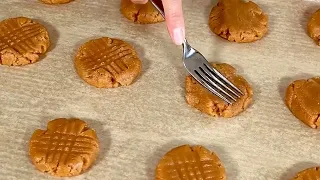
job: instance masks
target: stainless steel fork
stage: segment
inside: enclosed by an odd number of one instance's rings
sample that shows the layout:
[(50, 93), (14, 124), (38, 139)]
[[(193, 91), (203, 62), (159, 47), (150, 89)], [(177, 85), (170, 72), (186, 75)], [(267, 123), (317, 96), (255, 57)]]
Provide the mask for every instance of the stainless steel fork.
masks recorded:
[[(204, 56), (199, 52), (195, 49), (191, 47), (186, 39), (185, 39), (183, 43), (183, 61), (184, 65), (187, 70), (193, 77), (195, 79), (203, 86), (211, 92), (226, 102), (226, 103), (231, 104), (237, 101), (243, 93), (242, 91), (233, 84), (217, 70), (211, 66)], [(154, 7), (159, 11), (161, 15), (165, 18), (164, 8), (161, 0), (150, 0)]]

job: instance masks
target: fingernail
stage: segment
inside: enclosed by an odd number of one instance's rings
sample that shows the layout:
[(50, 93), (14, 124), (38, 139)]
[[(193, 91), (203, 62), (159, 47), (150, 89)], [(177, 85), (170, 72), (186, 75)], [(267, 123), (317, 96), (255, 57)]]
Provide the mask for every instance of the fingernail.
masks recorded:
[(172, 38), (175, 44), (177, 45), (181, 45), (183, 43), (184, 39), (184, 30), (181, 28), (175, 28), (173, 31), (173, 36)]

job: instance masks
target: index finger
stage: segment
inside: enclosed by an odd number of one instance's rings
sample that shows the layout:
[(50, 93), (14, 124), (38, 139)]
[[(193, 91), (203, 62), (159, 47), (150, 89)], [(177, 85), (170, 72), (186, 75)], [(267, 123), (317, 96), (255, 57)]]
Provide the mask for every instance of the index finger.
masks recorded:
[(175, 44), (180, 45), (182, 44), (185, 38), (185, 27), (183, 13), (182, 4), (182, 0), (162, 0), (164, 8), (166, 19), (166, 21), (169, 33), (172, 39), (175, 43)]

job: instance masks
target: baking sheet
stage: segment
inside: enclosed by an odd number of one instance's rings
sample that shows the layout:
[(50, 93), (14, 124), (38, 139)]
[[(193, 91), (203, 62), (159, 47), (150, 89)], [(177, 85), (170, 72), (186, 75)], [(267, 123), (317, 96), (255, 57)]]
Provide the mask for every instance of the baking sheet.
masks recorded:
[[(33, 131), (38, 128), (46, 128), (47, 121), (60, 117), (76, 117), (87, 121), (91, 127), (96, 128), (101, 144), (101, 153), (97, 162), (87, 173), (71, 179), (85, 179), (136, 180), (153, 179), (155, 166), (162, 155), (172, 148), (184, 144), (200, 144), (217, 153), (226, 168), (228, 180), (283, 180), (290, 179), (299, 171), (319, 164), (319, 132), (304, 125), (292, 116), (285, 106), (283, 100), (284, 90), (293, 79), (308, 78), (320, 74), (320, 50), (305, 32), (306, 22), (313, 11), (320, 7), (320, 3), (300, 0), (255, 0), (269, 16), (270, 29), (268, 34), (263, 40), (248, 44), (230, 43), (217, 37), (210, 32), (207, 22), (210, 10), (216, 1), (208, 0), (183, 0), (188, 38), (191, 44), (199, 50), (211, 61), (229, 63), (237, 68), (242, 75), (251, 83), (254, 89), (254, 103), (246, 112), (232, 119), (222, 119), (209, 117), (188, 106), (184, 98), (184, 78), (186, 74), (181, 61), (181, 48), (175, 46), (171, 43), (164, 24), (146, 25), (134, 25), (119, 14), (119, 0), (77, 0), (67, 5), (55, 6), (44, 5), (35, 0), (1, 0), (0, 5), (0, 20), (10, 17), (23, 16), (33, 18), (43, 23), (49, 29), (53, 44), (51, 50), (43, 60), (38, 63), (23, 67), (0, 67), (0, 179), (30, 179), (35, 180), (54, 179), (35, 170), (28, 157), (28, 141)], [(96, 89), (86, 84), (76, 75), (73, 65), (73, 58), (78, 47), (87, 40), (103, 36), (120, 38), (134, 44), (143, 62), (143, 73), (136, 83), (128, 87), (113, 89)]]

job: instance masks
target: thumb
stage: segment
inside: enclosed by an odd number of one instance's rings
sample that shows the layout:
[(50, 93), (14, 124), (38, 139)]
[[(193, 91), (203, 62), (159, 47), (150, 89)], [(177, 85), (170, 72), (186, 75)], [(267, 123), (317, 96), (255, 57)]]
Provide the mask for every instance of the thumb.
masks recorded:
[(166, 19), (166, 21), (169, 33), (171, 37), (171, 38), (176, 45), (181, 45), (183, 42), (185, 38), (185, 27), (183, 15), (182, 4), (182, 0), (162, 0), (165, 11)]

